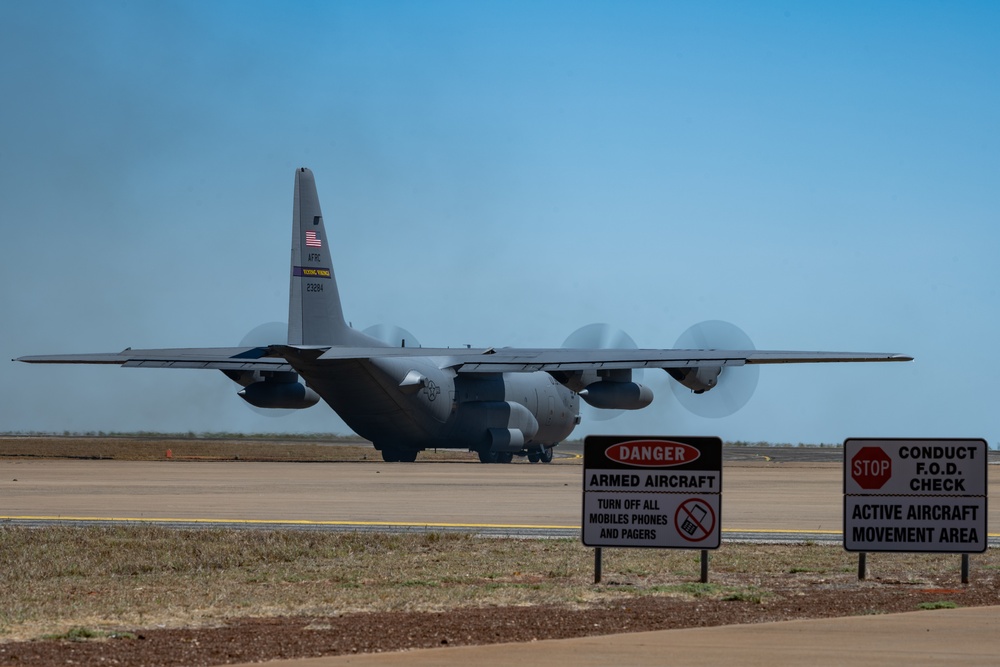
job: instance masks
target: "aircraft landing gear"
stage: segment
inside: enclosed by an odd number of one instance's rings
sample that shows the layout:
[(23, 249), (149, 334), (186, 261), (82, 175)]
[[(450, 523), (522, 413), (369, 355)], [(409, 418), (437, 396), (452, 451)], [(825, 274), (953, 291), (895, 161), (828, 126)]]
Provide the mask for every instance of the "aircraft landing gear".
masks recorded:
[(545, 463), (550, 463), (553, 459), (553, 448), (542, 446), (540, 449), (531, 451), (527, 454), (528, 460), (532, 463), (542, 462)]
[(407, 449), (384, 446), (381, 451), (382, 457), (385, 462), (415, 462), (418, 452), (414, 449)]
[(480, 463), (511, 463), (513, 459), (514, 454), (510, 452), (493, 452), (488, 449), (478, 451)]

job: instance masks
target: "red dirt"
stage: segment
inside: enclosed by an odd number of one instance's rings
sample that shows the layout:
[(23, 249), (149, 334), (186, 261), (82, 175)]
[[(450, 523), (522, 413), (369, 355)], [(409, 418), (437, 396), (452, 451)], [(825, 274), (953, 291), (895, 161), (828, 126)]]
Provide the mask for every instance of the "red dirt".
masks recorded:
[(651, 595), (591, 608), (533, 607), (470, 608), (430, 613), (372, 613), (325, 617), (235, 618), (222, 627), (182, 629), (131, 629), (127, 639), (41, 640), (0, 644), (0, 665), (43, 666), (58, 664), (167, 667), (219, 665), (281, 659), (422, 648), (526, 641), (689, 627), (757, 623), (786, 620), (914, 611), (922, 604), (945, 602), (965, 607), (1000, 603), (998, 580), (986, 573), (968, 586), (956, 588), (954, 580), (906, 585), (904, 573), (875, 582), (832, 583), (828, 580), (761, 581), (759, 588), (770, 592), (762, 600), (742, 599), (681, 598)]

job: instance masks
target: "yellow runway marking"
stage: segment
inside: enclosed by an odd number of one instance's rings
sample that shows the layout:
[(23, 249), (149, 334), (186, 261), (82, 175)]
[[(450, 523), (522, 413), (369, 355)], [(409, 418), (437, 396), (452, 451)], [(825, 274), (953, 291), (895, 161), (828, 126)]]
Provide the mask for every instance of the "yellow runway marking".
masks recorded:
[(793, 529), (722, 529), (722, 533), (769, 534), (842, 534), (841, 530), (815, 530)]

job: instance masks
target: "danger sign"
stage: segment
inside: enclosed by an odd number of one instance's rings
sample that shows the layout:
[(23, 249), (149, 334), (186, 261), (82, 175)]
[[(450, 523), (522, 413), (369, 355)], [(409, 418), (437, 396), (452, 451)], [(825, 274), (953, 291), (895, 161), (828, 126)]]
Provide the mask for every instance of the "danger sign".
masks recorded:
[(584, 465), (582, 541), (588, 547), (632, 547), (717, 549), (720, 545), (720, 519), (722, 468), (722, 444), (720, 438), (700, 437), (657, 437), (587, 436), (584, 445)]

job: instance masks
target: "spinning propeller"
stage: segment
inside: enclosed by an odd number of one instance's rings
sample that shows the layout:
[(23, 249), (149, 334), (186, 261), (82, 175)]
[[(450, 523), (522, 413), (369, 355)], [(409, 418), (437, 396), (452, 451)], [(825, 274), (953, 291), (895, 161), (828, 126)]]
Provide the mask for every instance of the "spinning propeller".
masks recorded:
[[(606, 323), (593, 323), (582, 327), (571, 333), (563, 343), (561, 347), (565, 349), (638, 349), (637, 344), (627, 333)], [(598, 421), (610, 420), (623, 414), (625, 410), (597, 409), (581, 400), (581, 407), (587, 414), (587, 418)], [(632, 373), (632, 380), (639, 383), (642, 379), (643, 373), (642, 369), (634, 369)]]
[[(754, 365), (724, 367), (718, 377), (718, 385), (699, 395), (678, 382), (670, 382), (671, 388), (680, 403), (691, 412), (702, 417), (717, 418), (729, 416), (739, 410), (749, 401), (757, 386), (759, 375), (759, 367)], [(693, 325), (680, 335), (675, 345), (676, 349), (708, 349), (755, 350), (753, 342), (745, 332), (731, 323), (719, 320), (710, 320)]]

